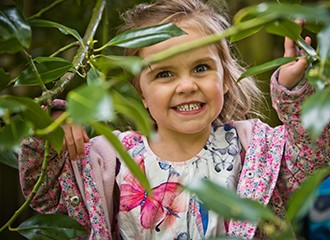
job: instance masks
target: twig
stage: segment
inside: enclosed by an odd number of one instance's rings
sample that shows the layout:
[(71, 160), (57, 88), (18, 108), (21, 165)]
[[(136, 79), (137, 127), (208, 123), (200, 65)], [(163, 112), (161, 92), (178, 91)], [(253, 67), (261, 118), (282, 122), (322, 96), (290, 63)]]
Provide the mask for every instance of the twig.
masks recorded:
[(9, 229), (11, 229), (10, 226), (15, 220), (30, 203), (36, 194), (38, 190), (42, 183), (46, 173), (47, 161), (47, 160), (49, 153), (49, 142), (47, 141), (45, 141), (45, 150), (44, 157), (42, 165), (41, 173), (35, 185), (34, 186), (32, 191), (28, 197), (22, 205), (8, 221), (6, 224), (1, 227), (0, 232), (4, 230), (5, 228), (9, 227)]
[(74, 77), (78, 71), (84, 60), (89, 50), (90, 46), (93, 42), (92, 41), (101, 19), (106, 4), (106, 0), (98, 0), (93, 10), (93, 14), (86, 30), (86, 32), (83, 38), (83, 44), (79, 48), (75, 57), (72, 62), (73, 66), (76, 71), (71, 71), (66, 73), (56, 82), (55, 86), (51, 90), (44, 92), (43, 91), (43, 95), (35, 99), (38, 104), (43, 103), (50, 99), (54, 98), (58, 95), (63, 92), (66, 87)]

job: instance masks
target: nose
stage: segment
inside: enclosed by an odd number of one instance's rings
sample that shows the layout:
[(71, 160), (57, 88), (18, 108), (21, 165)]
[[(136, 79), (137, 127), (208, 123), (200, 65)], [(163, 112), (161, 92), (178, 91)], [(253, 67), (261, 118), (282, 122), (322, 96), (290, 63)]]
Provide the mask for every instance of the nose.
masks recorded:
[(197, 91), (198, 90), (198, 86), (196, 81), (197, 80), (192, 77), (186, 76), (179, 79), (178, 80), (177, 89), (176, 87), (176, 92), (181, 94), (184, 93), (192, 93)]

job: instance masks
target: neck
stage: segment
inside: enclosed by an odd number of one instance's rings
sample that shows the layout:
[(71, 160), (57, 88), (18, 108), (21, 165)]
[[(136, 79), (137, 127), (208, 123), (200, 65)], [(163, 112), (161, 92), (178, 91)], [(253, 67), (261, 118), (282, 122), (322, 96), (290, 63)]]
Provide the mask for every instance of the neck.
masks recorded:
[(210, 129), (208, 129), (202, 133), (194, 134), (175, 134), (175, 136), (159, 131), (157, 132), (158, 136), (158, 139), (150, 142), (150, 147), (155, 154), (162, 159), (167, 161), (176, 162), (185, 161), (190, 159), (200, 152), (205, 145), (209, 137), (210, 133)]

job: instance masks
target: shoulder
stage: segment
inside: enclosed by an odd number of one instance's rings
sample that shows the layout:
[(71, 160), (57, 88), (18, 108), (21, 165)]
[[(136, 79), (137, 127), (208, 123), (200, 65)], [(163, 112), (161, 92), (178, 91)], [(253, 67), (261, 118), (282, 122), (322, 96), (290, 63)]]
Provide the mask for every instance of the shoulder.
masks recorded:
[(235, 127), (241, 143), (244, 149), (246, 150), (252, 138), (254, 125), (255, 125), (255, 120), (244, 120), (242, 121), (235, 121), (228, 123), (230, 125), (234, 127)]

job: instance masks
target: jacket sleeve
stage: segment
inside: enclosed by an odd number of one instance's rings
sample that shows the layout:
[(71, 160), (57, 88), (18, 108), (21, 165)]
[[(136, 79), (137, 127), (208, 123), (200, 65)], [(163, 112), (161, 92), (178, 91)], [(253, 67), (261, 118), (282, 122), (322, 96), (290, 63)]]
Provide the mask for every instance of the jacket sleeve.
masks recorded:
[[(63, 155), (58, 155), (55, 150), (51, 147), (48, 161), (45, 178), (33, 199), (30, 205), (33, 209), (41, 213), (66, 213), (61, 192), (61, 188), (58, 179), (65, 164), (65, 160)], [(41, 173), (42, 164), (44, 156), (44, 140), (34, 137), (30, 137), (22, 141), (21, 146), (21, 150), (18, 158), (20, 182), (24, 197), (28, 197), (31, 193)]]
[(313, 88), (306, 82), (295, 89), (290, 91), (279, 85), (275, 76), (273, 76), (271, 82), (271, 86), (272, 104), (278, 114), (279, 118), (283, 123), (285, 130), (286, 139), (284, 153), (281, 170), (279, 174), (278, 185), (280, 191), (286, 191), (290, 192), (297, 188), (302, 181), (316, 170), (322, 167), (329, 165), (330, 148), (329, 147), (330, 142), (329, 129), (329, 124), (324, 130), (322, 134), (317, 141), (313, 140), (302, 125), (300, 117), (301, 109), (301, 105), (305, 98), (313, 93)]

